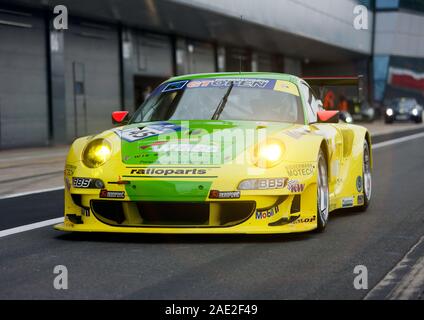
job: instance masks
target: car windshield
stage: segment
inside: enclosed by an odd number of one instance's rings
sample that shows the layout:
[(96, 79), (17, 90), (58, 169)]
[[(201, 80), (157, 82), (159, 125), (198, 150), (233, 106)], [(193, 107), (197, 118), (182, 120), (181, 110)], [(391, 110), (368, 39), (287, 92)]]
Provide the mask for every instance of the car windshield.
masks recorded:
[(171, 82), (167, 82), (158, 87), (140, 107), (130, 122), (135, 123), (151, 121), (184, 120), (210, 120), (232, 83), (233, 85), (224, 108), (219, 117), (220, 120), (242, 120), (265, 121), (275, 121), (304, 124), (302, 105), (297, 87), (294, 83), (288, 81), (269, 79), (237, 78), (211, 78), (207, 79), (201, 79)]
[(415, 99), (397, 99), (393, 101), (392, 106), (393, 107), (397, 109), (398, 108), (403, 108), (408, 110), (413, 108), (415, 107), (417, 103)]

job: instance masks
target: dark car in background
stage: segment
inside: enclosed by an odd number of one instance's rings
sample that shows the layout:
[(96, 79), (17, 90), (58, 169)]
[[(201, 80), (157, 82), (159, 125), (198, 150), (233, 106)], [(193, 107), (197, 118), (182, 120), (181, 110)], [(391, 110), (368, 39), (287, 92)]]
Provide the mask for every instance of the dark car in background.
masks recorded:
[(423, 107), (419, 105), (415, 98), (398, 98), (392, 100), (388, 102), (385, 112), (385, 122), (390, 124), (396, 121), (412, 121), (418, 123), (422, 123), (423, 117), (422, 115), (423, 111)]

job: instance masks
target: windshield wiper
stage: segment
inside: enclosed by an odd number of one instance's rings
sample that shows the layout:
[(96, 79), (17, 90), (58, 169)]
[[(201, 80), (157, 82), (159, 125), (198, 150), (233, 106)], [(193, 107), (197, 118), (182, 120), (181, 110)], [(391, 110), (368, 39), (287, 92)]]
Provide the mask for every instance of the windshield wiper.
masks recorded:
[(228, 87), (227, 91), (219, 103), (211, 119), (214, 120), (218, 120), (227, 102), (229, 96), (231, 92), (234, 85), (234, 83), (232, 80), (230, 83), (229, 89)]

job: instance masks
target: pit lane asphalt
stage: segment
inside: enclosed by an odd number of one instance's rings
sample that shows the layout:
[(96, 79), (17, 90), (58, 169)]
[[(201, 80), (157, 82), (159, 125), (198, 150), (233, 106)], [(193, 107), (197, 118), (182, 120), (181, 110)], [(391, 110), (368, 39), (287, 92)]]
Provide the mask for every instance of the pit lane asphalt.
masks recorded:
[[(387, 274), (424, 233), (424, 137), (374, 150), (373, 201), (367, 212), (361, 213), (350, 211), (333, 213), (327, 229), (323, 234), (309, 233), (304, 234), (252, 236), (178, 235), (65, 234), (47, 227), (0, 238), (0, 299), (258, 299), (361, 299)], [(47, 193), (0, 200), (0, 230), (20, 225), (58, 217), (62, 214), (62, 190)], [(69, 273), (69, 290), (55, 290), (53, 286), (54, 275), (53, 270), (56, 265), (66, 265)], [(369, 290), (355, 290), (353, 284), (355, 275), (353, 271), (356, 265), (364, 265), (368, 268), (369, 280)], [(397, 134), (372, 140), (377, 142), (398, 137)]]

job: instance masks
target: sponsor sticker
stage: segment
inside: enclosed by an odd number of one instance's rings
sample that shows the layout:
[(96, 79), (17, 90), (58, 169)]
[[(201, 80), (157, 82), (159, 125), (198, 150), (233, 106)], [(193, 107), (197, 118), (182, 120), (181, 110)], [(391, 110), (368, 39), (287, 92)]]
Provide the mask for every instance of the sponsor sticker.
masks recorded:
[(240, 191), (227, 191), (211, 190), (209, 194), (209, 198), (214, 199), (233, 199), (240, 198)]
[(297, 180), (289, 180), (287, 184), (287, 189), (292, 192), (303, 192), (305, 185), (301, 183)]
[(72, 178), (72, 184), (74, 188), (88, 188), (90, 187), (90, 183), (92, 179), (88, 178), (79, 178), (76, 177)]
[(261, 209), (256, 210), (256, 220), (261, 220), (273, 217), (275, 215), (279, 212), (279, 207), (277, 206), (274, 207), (266, 210), (259, 210)]
[(358, 176), (356, 180), (356, 187), (358, 192), (362, 192), (363, 185), (362, 181), (362, 177), (360, 176)]
[(297, 219), (290, 224), (308, 223), (311, 223), (316, 222), (316, 217), (315, 215), (309, 218)]
[(165, 122), (160, 124), (143, 127), (139, 127), (127, 129), (122, 131), (120, 135), (122, 139), (128, 142), (132, 142), (137, 141), (162, 134), (170, 133), (178, 131), (181, 131), (182, 127), (175, 124)]
[(67, 176), (72, 176), (74, 173), (76, 169), (76, 166), (68, 164), (65, 165), (64, 174)]
[(168, 143), (164, 144), (162, 143), (158, 143), (156, 144), (152, 144), (151, 148), (155, 152), (190, 152), (211, 153), (215, 153), (219, 151), (218, 147), (215, 145), (198, 144), (182, 143)]
[(190, 81), (187, 86), (188, 89), (196, 88), (219, 87), (229, 87), (232, 82), (235, 87), (251, 88), (274, 89), (272, 85), (275, 81), (265, 79), (245, 78), (241, 79), (241, 78), (225, 78), (220, 79), (214, 79), (194, 80)]
[(131, 169), (129, 173), (131, 175), (161, 176), (176, 175), (205, 175), (208, 171), (208, 169), (190, 168), (191, 169), (181, 168), (182, 169), (175, 168), (177, 169), (171, 168), (139, 168), (135, 169)]
[(354, 204), (354, 197), (347, 197), (342, 199), (342, 207), (344, 208), (348, 207), (352, 207)]
[(287, 170), (289, 176), (295, 177), (304, 176), (311, 176), (314, 172), (315, 166), (311, 164), (305, 164), (307, 163), (303, 164), (298, 164), (286, 166), (286, 170)]
[(287, 81), (281, 80), (277, 80), (274, 87), (274, 90), (277, 91), (288, 93), (297, 96), (299, 96), (299, 92), (297, 87), (294, 83)]
[(123, 191), (109, 191), (106, 189), (102, 189), (100, 192), (99, 197), (102, 198), (121, 198), (119, 199), (125, 198), (125, 192)]
[(178, 90), (180, 90), (190, 81), (186, 80), (184, 81), (179, 81), (166, 84), (162, 91), (163, 92), (170, 92)]

